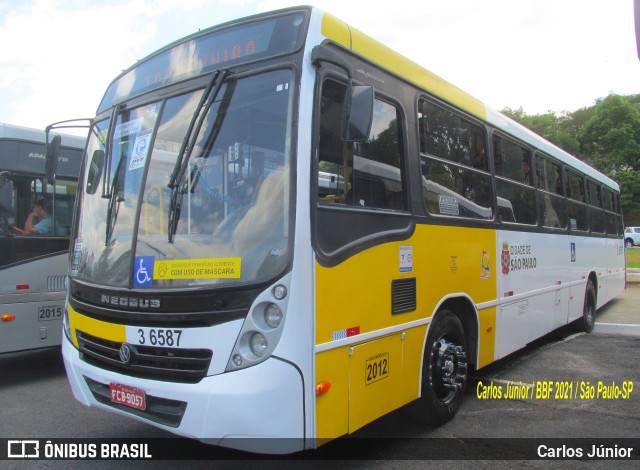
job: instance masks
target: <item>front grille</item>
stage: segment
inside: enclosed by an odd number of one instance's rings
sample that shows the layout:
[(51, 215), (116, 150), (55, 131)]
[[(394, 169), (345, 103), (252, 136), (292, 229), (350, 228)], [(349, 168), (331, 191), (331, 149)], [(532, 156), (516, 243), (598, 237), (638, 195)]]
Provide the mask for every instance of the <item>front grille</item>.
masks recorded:
[(145, 411), (132, 408), (119, 404), (111, 402), (109, 385), (101, 383), (87, 377), (84, 377), (95, 399), (101, 403), (145, 418), (157, 423), (173, 427), (179, 426), (186, 410), (187, 403), (185, 402), (146, 395), (146, 407)]
[(134, 345), (128, 344), (131, 354), (130, 360), (126, 363), (121, 360), (119, 354), (122, 343), (102, 339), (77, 330), (77, 337), (82, 359), (88, 363), (109, 370), (135, 377), (186, 383), (197, 383), (206, 375), (212, 358), (212, 351), (207, 349), (181, 349)]

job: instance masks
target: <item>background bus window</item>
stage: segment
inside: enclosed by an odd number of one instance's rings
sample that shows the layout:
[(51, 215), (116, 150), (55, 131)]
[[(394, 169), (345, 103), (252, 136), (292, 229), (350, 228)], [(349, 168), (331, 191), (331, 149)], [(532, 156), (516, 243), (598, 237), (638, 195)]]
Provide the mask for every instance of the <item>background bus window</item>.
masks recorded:
[(77, 181), (65, 181), (58, 178), (55, 184), (55, 198), (52, 199), (52, 205), (54, 209), (52, 216), (54, 217), (55, 229), (56, 235), (66, 237), (70, 236), (73, 213), (77, 189)]
[(406, 210), (406, 205), (403, 186), (402, 154), (399, 133), (399, 110), (394, 106), (377, 98), (374, 102), (374, 113), (371, 131), (368, 140), (362, 143), (352, 144), (343, 142), (341, 138), (341, 120), (346, 87), (342, 84), (328, 80), (323, 83), (321, 102), (319, 155), (318, 174), (318, 198), (320, 202), (345, 204), (349, 206), (393, 210)]
[(10, 226), (15, 225), (16, 221), (13, 183), (11, 179), (11, 173), (7, 171), (2, 171), (0, 174), (0, 234), (4, 236), (10, 232)]
[(496, 187), (498, 202), (498, 214), (501, 222), (512, 222), (533, 225), (537, 224), (537, 214), (535, 189), (532, 185), (533, 181), (532, 175), (531, 154), (529, 150), (509, 140), (493, 135), (493, 154), (496, 179)]
[[(77, 182), (58, 179), (55, 185), (48, 184), (45, 192), (42, 179), (13, 173), (10, 180), (6, 181), (0, 190), (0, 208), (2, 215), (3, 233), (10, 230), (19, 236), (28, 236), (69, 237), (71, 222), (77, 187)], [(34, 205), (38, 201), (44, 206), (46, 213), (38, 213), (38, 216), (32, 219), (32, 225), (40, 224), (38, 233), (24, 233), (26, 221), (34, 210)]]
[(536, 158), (536, 165), (537, 181), (539, 192), (539, 208), (541, 220), (544, 227), (551, 228), (566, 228), (566, 213), (561, 170), (560, 165), (537, 153)]
[[(490, 176), (486, 158), (486, 143), (485, 132), (481, 127), (454, 113), (426, 101), (421, 101), (419, 117), (420, 135), (423, 196), (425, 205), (429, 213), (436, 215), (492, 220), (494, 215)], [(508, 213), (512, 211), (508, 201), (504, 201), (504, 210)]]

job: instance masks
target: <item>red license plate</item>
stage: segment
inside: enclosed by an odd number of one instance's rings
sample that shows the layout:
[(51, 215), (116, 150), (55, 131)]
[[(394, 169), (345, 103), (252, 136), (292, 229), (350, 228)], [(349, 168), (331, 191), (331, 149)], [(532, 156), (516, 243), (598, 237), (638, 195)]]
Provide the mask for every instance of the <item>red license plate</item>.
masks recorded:
[(142, 410), (146, 410), (146, 397), (144, 391), (137, 388), (125, 385), (113, 383), (110, 383), (110, 394), (111, 402), (124, 405), (135, 409)]

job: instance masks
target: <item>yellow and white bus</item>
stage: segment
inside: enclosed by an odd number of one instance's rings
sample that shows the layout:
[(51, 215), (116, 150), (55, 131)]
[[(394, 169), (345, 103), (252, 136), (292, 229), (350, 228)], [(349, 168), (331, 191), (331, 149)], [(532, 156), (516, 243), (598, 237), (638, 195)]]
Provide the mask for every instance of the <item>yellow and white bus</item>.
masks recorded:
[(426, 421), (443, 422), (452, 418), (460, 405), (469, 373), (512, 353), (550, 331), (574, 321), (590, 332), (597, 309), (625, 288), (624, 250), (618, 184), (424, 69), (330, 15), (307, 6), (250, 17), (205, 30), (173, 43), (135, 64), (112, 82), (97, 110), (84, 159), (74, 228), (63, 354), (74, 397), (84, 404), (128, 416), (177, 434), (224, 446), (272, 452), (305, 450), (347, 434), (414, 400), (422, 401)]

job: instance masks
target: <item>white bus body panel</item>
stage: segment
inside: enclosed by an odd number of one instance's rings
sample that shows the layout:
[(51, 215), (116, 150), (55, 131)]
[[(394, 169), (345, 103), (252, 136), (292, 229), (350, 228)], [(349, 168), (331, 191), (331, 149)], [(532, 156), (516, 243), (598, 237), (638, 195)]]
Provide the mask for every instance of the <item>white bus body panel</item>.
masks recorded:
[(62, 316), (64, 309), (66, 290), (66, 274), (59, 273), (67, 273), (68, 253), (61, 254), (29, 261), (0, 270), (0, 315), (13, 315), (16, 319), (9, 321), (0, 321), (0, 353), (56, 346), (61, 345), (62, 329)]
[(508, 231), (498, 231), (497, 249), (498, 255), (498, 279), (495, 359), (501, 358), (523, 347), (528, 343), (582, 316), (587, 282), (591, 273), (595, 274), (597, 281), (597, 307), (603, 305), (623, 290), (625, 282), (623, 240), (611, 239), (573, 235)]
[[(206, 377), (196, 384), (189, 384), (131, 378), (106, 370), (94, 367), (81, 360), (77, 351), (66, 337), (63, 343), (63, 355), (66, 369), (74, 397), (84, 405), (99, 408), (135, 419), (185, 437), (194, 438), (213, 444), (242, 449), (246, 447), (254, 451), (258, 440), (250, 438), (286, 438), (278, 441), (281, 445), (297, 446), (298, 450), (302, 449), (304, 424), (303, 405), (303, 388), (301, 376), (297, 369), (287, 362), (272, 358), (256, 366), (233, 372)], [(185, 402), (187, 406), (179, 427), (165, 426), (98, 402), (88, 387), (85, 376), (107, 386), (111, 383), (125, 383), (143, 389), (146, 395)], [(297, 450), (276, 447), (260, 450), (278, 452)]]

